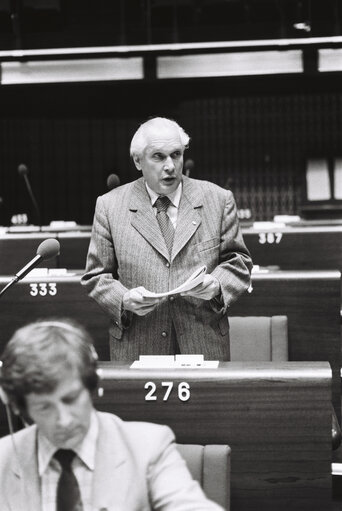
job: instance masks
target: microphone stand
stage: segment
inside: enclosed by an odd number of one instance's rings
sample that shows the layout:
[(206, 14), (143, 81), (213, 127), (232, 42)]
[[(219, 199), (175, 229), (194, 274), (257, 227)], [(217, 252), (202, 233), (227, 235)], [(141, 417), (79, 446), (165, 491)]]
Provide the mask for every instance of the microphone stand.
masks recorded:
[(28, 191), (36, 213), (37, 223), (41, 231), (41, 220), (40, 211), (38, 205), (38, 204), (34, 195), (28, 178), (26, 173), (23, 174), (23, 175)]
[(37, 254), (34, 258), (19, 271), (11, 280), (0, 292), (0, 297), (13, 285), (23, 278), (43, 259), (41, 255)]
[(18, 282), (19, 278), (15, 276), (16, 277), (13, 277), (11, 281), (0, 291), (0, 297), (13, 285), (17, 282)]

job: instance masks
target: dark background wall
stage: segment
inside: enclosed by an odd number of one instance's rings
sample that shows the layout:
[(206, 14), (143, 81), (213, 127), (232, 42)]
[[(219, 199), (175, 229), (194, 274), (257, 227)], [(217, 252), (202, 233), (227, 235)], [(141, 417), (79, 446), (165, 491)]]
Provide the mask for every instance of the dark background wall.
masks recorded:
[(0, 224), (7, 224), (12, 214), (26, 211), (30, 213), (30, 206), (23, 179), (16, 173), (19, 163), (25, 163), (29, 167), (31, 184), (41, 208), (44, 224), (54, 220), (74, 220), (83, 224), (91, 224), (95, 200), (98, 195), (106, 192), (106, 178), (111, 173), (118, 174), (123, 184), (138, 177), (128, 153), (130, 140), (139, 123), (154, 114), (174, 117), (193, 138), (186, 157), (194, 159), (195, 167), (191, 176), (213, 181), (234, 191), (239, 208), (250, 208), (255, 219), (270, 219), (275, 214), (298, 213), (303, 192), (306, 158), (314, 156), (342, 156), (342, 99), (341, 78), (337, 74), (321, 77), (270, 77), (262, 78), (193, 80), (141, 83), (109, 83), (0, 87), (0, 195), (3, 199), (3, 206), (0, 210)]

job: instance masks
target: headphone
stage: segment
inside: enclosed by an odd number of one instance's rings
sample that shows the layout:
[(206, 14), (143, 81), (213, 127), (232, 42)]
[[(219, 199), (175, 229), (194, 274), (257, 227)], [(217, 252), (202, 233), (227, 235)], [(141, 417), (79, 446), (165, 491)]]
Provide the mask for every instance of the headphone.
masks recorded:
[[(0, 401), (6, 406), (8, 406), (10, 403), (8, 395), (6, 393), (2, 387), (1, 385), (0, 388)], [(1, 373), (1, 368), (3, 364), (1, 360), (0, 361), (0, 375)]]

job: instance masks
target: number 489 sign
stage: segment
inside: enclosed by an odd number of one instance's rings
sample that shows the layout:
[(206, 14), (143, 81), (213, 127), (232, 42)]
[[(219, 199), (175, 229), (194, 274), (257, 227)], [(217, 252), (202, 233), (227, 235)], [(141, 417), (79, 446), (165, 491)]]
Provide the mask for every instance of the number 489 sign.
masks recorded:
[[(164, 381), (160, 384), (164, 391), (163, 401), (167, 401), (173, 391), (173, 393), (177, 392), (177, 396), (180, 401), (188, 401), (190, 398), (190, 387), (189, 383), (185, 382), (181, 382), (174, 388), (174, 382), (170, 381)], [(156, 393), (157, 387), (155, 383), (151, 381), (145, 383), (144, 388), (147, 391), (145, 397), (145, 401), (156, 401), (157, 397)]]

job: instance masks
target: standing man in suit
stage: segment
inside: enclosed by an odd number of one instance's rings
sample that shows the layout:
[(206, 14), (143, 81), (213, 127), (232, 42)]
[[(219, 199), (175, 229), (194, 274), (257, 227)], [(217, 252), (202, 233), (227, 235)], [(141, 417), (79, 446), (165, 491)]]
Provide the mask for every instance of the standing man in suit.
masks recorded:
[[(110, 338), (111, 358), (115, 360), (135, 360), (142, 354), (203, 353), (205, 359), (230, 360), (229, 327), (226, 314), (229, 306), (249, 287), (252, 262), (240, 232), (235, 202), (232, 193), (212, 183), (183, 176), (183, 154), (189, 143), (189, 137), (175, 121), (157, 117), (142, 124), (133, 137), (130, 152), (136, 167), (143, 176), (135, 181), (119, 187), (97, 199), (95, 214), (85, 273), (81, 280), (90, 295), (111, 317)], [(178, 286), (203, 264), (208, 268), (203, 283), (180, 296), (165, 298), (144, 298), (145, 290), (160, 292), (168, 291)]]
[(68, 321), (55, 320), (36, 322), (17, 330), (3, 352), (0, 379), (2, 397), (15, 412), (36, 423), (16, 433), (0, 439), (0, 511), (223, 511), (221, 507), (206, 498), (198, 483), (193, 480), (174, 443), (174, 435), (168, 427), (144, 422), (124, 422), (115, 415), (94, 411), (91, 394), (97, 387), (96, 355), (89, 335), (81, 328)]

